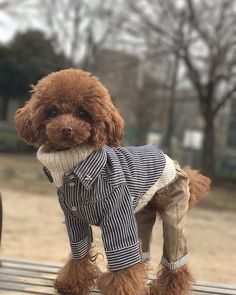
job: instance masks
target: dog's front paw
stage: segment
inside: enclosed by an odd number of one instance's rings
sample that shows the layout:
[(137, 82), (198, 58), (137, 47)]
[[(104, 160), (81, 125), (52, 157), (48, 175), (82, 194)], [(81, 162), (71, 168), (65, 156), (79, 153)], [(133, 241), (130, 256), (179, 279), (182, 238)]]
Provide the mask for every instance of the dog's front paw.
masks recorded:
[(88, 295), (92, 289), (95, 285), (95, 282), (99, 275), (100, 271), (94, 263), (97, 255), (93, 256), (90, 252), (85, 257), (80, 260), (69, 259), (69, 260), (60, 270), (54, 283), (54, 287), (59, 293), (67, 295)]
[(54, 288), (61, 294), (66, 295), (85, 295), (89, 294), (89, 290), (82, 290), (77, 286), (70, 285), (69, 283), (66, 283), (59, 280), (55, 280), (53, 283)]
[(102, 292), (103, 295), (145, 295), (149, 294), (145, 282), (145, 266), (140, 263), (130, 267), (126, 269), (113, 272), (109, 272), (101, 274), (98, 280), (98, 287)]

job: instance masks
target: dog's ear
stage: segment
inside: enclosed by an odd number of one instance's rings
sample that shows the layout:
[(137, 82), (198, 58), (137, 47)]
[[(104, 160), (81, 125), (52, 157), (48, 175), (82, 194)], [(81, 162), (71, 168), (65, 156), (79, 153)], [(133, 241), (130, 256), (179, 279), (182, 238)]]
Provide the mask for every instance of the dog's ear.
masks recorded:
[(35, 140), (33, 135), (31, 118), (30, 113), (30, 109), (29, 104), (28, 102), (25, 106), (17, 110), (15, 114), (15, 118), (16, 130), (19, 135), (23, 140), (29, 144), (34, 144)]
[(114, 147), (119, 145), (123, 137), (124, 133), (124, 121), (123, 119), (115, 108), (112, 108), (111, 115), (111, 120), (108, 122), (106, 122), (107, 136), (107, 144), (108, 146), (112, 146)]

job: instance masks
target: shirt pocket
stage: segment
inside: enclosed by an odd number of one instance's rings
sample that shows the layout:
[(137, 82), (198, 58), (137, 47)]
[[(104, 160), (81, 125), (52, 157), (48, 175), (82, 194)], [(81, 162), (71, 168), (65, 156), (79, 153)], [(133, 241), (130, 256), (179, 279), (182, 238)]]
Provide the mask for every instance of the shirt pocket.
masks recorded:
[(87, 206), (99, 204), (103, 202), (105, 198), (111, 194), (112, 190), (111, 185), (108, 183), (103, 179), (99, 178), (90, 188), (89, 190), (87, 189), (82, 185), (79, 187), (79, 199), (82, 205)]

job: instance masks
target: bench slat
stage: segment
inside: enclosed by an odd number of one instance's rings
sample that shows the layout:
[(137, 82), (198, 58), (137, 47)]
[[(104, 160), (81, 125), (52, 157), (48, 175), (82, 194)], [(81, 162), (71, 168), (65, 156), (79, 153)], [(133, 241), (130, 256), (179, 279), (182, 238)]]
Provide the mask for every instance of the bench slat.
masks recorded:
[[(8, 291), (4, 290), (0, 290), (0, 295), (27, 295), (25, 294), (27, 293), (18, 291), (14, 291), (6, 290)], [(34, 295), (34, 293), (28, 293), (28, 295)]]
[(231, 295), (233, 295), (231, 294), (236, 295), (236, 290), (230, 289), (226, 289), (214, 287), (210, 287), (205, 285), (203, 286), (193, 286), (193, 290), (199, 292), (197, 293), (206, 294), (218, 294)]
[(3, 282), (13, 282), (21, 284), (25, 284), (38, 286), (42, 286), (51, 287), (52, 285), (52, 280), (46, 279), (35, 278), (31, 278), (19, 276), (11, 276), (4, 274), (0, 274), (0, 281)]
[(41, 266), (40, 264), (28, 263), (17, 261), (16, 262), (12, 261), (3, 260), (2, 262), (1, 260), (1, 265), (0, 267), (7, 268), (11, 269), (11, 268), (15, 269), (19, 269), (23, 270), (23, 269), (32, 271), (41, 271), (45, 273), (50, 273), (54, 274), (58, 271), (59, 267), (60, 266), (53, 266), (42, 264)]
[[(1, 282), (0, 289), (0, 294), (8, 295), (10, 290), (12, 293), (13, 294), (18, 294), (19, 291), (22, 294), (27, 294), (54, 295), (58, 294), (51, 285), (51, 287), (49, 287), (35, 286), (31, 285), (15, 283), (11, 282)], [(91, 292), (91, 295), (96, 295), (101, 294), (99, 290), (93, 290), (95, 291)]]
[[(54, 280), (57, 272), (61, 264), (55, 264), (51, 265), (47, 263), (29, 262), (22, 261), (18, 260), (8, 259), (0, 259), (1, 262), (0, 267), (0, 295), (21, 295), (30, 294), (53, 295), (57, 294), (52, 285), (53, 278)], [(199, 283), (199, 282), (193, 285), (193, 295), (236, 295), (236, 286), (228, 286), (217, 284)], [(90, 295), (96, 295), (101, 294), (99, 290), (94, 290)]]
[(53, 279), (55, 278), (55, 274), (49, 273), (45, 273), (38, 271), (39, 272), (35, 271), (33, 272), (19, 269), (5, 268), (1, 268), (0, 266), (0, 274), (6, 274), (10, 276), (18, 276), (32, 278), (38, 278)]
[(55, 295), (55, 293), (52, 287), (36, 286), (29, 285), (25, 284), (20, 284), (16, 282), (1, 282), (0, 289), (1, 290), (6, 290), (6, 292), (5, 294), (7, 295), (8, 290), (13, 291), (19, 291), (32, 294), (40, 294), (51, 295)]
[(214, 283), (216, 284), (204, 282), (198, 283), (200, 282), (197, 282), (193, 285), (197, 287), (203, 287), (205, 286), (215, 288), (226, 290), (231, 290), (236, 291), (236, 286), (234, 285), (228, 285), (220, 284)]

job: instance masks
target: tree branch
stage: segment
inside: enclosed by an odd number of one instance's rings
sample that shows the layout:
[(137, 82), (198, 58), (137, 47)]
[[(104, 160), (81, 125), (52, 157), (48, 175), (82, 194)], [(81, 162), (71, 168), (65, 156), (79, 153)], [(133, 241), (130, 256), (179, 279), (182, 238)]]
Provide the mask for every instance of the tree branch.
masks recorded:
[(213, 114), (216, 115), (221, 108), (225, 105), (227, 101), (229, 101), (236, 92), (236, 83), (223, 97), (219, 103), (217, 104), (216, 105), (213, 111)]
[(151, 19), (139, 6), (138, 8), (137, 2), (135, 2), (132, 0), (128, 0), (128, 4), (132, 11), (136, 13), (141, 19), (144, 24), (150, 29), (154, 31), (160, 35), (161, 36), (167, 37), (171, 39), (173, 38), (167, 31), (162, 28), (160, 27), (162, 26), (157, 25), (151, 21)]
[(203, 87), (202, 86), (200, 79), (199, 74), (197, 70), (193, 64), (191, 58), (189, 54), (188, 49), (186, 46), (184, 49), (184, 54), (182, 57), (188, 70), (190, 77), (191, 80), (199, 96), (201, 104), (202, 103), (204, 103), (204, 96), (202, 90)]
[(197, 16), (195, 8), (192, 0), (185, 0), (188, 8), (189, 10), (189, 21), (198, 33), (200, 36), (204, 41), (208, 42), (210, 38), (207, 32), (203, 30), (200, 26), (200, 24), (198, 20), (198, 16)]

